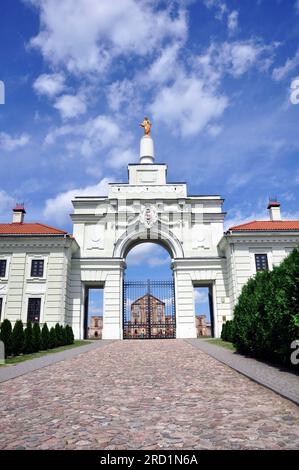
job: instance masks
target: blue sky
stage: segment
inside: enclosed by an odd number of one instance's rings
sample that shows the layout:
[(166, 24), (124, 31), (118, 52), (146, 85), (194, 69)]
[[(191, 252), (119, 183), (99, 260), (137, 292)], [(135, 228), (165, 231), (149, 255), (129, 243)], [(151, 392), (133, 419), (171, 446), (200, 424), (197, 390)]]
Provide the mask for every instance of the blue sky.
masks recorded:
[(269, 196), (277, 196), (281, 202), (283, 212), (287, 218), (298, 218), (298, 190), (299, 176), (298, 153), (298, 128), (299, 106), (290, 102), (290, 84), (299, 74), (299, 2), (294, 0), (244, 0), (240, 1), (210, 0), (151, 1), (65, 0), (2, 0), (0, 20), (0, 78), (6, 85), (6, 104), (0, 106), (0, 149), (1, 169), (0, 216), (2, 221), (11, 219), (10, 209), (16, 200), (26, 202), (28, 220), (39, 220), (72, 230), (68, 214), (71, 210), (70, 201), (74, 194), (105, 194), (107, 181), (126, 181), (126, 163), (137, 160), (140, 131), (138, 124), (146, 113), (152, 118), (157, 160), (169, 164), (169, 180), (183, 180), (188, 182), (190, 194), (220, 194), (226, 199), (225, 208), (228, 213), (228, 224), (254, 218), (266, 217), (266, 204)]
[(168, 180), (188, 182), (189, 194), (220, 194), (226, 199), (224, 208), (228, 213), (226, 226), (243, 221), (267, 217), (266, 207), (269, 196), (277, 196), (281, 203), (284, 218), (298, 218), (299, 150), (298, 128), (299, 106), (290, 102), (291, 84), (299, 75), (299, 0), (139, 0), (2, 0), (0, 8), (0, 78), (6, 86), (6, 103), (0, 106), (0, 158), (1, 162), (0, 221), (11, 220), (11, 209), (16, 201), (24, 201), (27, 209), (27, 221), (42, 221), (71, 231), (70, 200), (76, 195), (104, 195), (109, 181), (127, 181), (126, 164), (138, 160), (139, 139), (142, 133), (138, 125), (144, 115), (149, 115), (153, 123), (152, 133), (155, 143), (156, 159), (169, 165)]

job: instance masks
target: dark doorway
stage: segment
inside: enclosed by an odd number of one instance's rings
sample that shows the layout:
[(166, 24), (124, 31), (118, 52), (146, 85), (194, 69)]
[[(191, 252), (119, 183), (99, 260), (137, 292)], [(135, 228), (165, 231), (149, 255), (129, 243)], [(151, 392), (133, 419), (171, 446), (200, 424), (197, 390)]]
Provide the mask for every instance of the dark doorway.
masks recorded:
[(213, 299), (213, 285), (194, 285), (194, 296), (195, 316), (197, 335), (197, 337), (214, 337), (214, 322)]
[(85, 286), (85, 296), (84, 319), (84, 339), (102, 339), (103, 319), (103, 287)]

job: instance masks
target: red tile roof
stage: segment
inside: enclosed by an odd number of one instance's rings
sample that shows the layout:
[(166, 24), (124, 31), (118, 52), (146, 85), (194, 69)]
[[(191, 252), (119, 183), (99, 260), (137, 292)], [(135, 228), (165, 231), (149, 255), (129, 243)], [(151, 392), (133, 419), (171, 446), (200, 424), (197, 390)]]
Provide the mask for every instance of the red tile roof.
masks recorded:
[(273, 231), (299, 231), (299, 220), (294, 220), (292, 221), (253, 221), (243, 224), (235, 226), (229, 228), (229, 231), (268, 231), (266, 232)]
[(41, 223), (0, 223), (0, 235), (58, 235), (62, 236), (64, 235), (68, 235), (67, 231), (60, 230)]

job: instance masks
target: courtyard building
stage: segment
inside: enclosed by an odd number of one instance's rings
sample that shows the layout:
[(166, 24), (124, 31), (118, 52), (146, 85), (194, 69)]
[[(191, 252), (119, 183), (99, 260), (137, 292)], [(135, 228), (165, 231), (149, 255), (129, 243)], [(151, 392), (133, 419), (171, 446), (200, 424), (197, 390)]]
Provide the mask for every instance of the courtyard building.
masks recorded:
[[(25, 207), (19, 204), (13, 210), (13, 221), (0, 224), (0, 309), (1, 321), (6, 318), (13, 323), (20, 318), (25, 323), (29, 320), (54, 326), (56, 322), (71, 325), (76, 338), (95, 337), (106, 339), (121, 339), (125, 337), (144, 337), (149, 326), (153, 337), (195, 338), (200, 335), (220, 336), (223, 322), (233, 318), (233, 309), (246, 281), (258, 271), (272, 268), (280, 263), (299, 243), (299, 220), (282, 220), (279, 201), (270, 200), (268, 207), (268, 220), (246, 222), (223, 230), (226, 214), (223, 210), (223, 198), (219, 195), (189, 195), (186, 182), (167, 182), (167, 164), (155, 162), (154, 145), (149, 133), (141, 138), (139, 163), (128, 164), (128, 181), (124, 183), (110, 183), (107, 196), (77, 196), (73, 201), (73, 234), (41, 223), (27, 223), (25, 219)], [(154, 294), (150, 295), (146, 292), (133, 299), (124, 322), (124, 311), (126, 307), (125, 276), (127, 254), (135, 245), (146, 242), (158, 243), (165, 248), (171, 256), (172, 284), (169, 301), (172, 305), (173, 318), (167, 314), (165, 301)], [(86, 299), (90, 288), (104, 289), (103, 316), (93, 316), (91, 324), (87, 328), (88, 306)], [(209, 288), (210, 314), (211, 318), (210, 325), (195, 310), (194, 289), (200, 287)], [(146, 306), (150, 305), (151, 316), (146, 315)]]

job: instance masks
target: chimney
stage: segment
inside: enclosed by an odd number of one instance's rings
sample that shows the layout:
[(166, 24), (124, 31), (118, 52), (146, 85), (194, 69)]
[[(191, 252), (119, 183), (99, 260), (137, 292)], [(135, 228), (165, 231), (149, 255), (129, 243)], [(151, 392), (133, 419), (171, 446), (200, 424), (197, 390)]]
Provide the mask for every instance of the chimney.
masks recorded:
[(275, 199), (270, 199), (269, 202), (268, 207), (270, 219), (272, 221), (277, 221), (281, 220), (280, 203)]
[(23, 223), (24, 219), (24, 216), (26, 213), (23, 203), (17, 203), (14, 209), (13, 210), (13, 223)]

